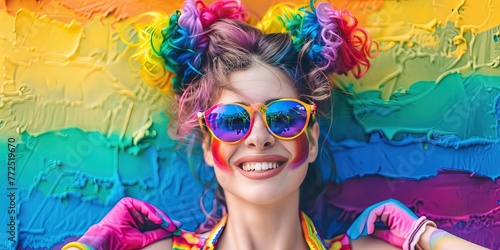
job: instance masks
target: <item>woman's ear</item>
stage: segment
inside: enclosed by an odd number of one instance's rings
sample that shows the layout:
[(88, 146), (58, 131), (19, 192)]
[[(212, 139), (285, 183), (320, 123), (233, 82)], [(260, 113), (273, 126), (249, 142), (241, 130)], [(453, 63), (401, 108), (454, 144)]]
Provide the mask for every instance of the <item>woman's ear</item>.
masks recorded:
[(318, 150), (319, 130), (319, 126), (318, 122), (315, 121), (313, 125), (309, 128), (307, 129), (307, 133), (309, 145), (309, 151), (308, 162), (311, 163), (315, 161), (318, 154), (319, 148)]
[(211, 137), (206, 135), (204, 135), (203, 138), (202, 146), (204, 157), (206, 164), (213, 167), (215, 165), (211, 146)]

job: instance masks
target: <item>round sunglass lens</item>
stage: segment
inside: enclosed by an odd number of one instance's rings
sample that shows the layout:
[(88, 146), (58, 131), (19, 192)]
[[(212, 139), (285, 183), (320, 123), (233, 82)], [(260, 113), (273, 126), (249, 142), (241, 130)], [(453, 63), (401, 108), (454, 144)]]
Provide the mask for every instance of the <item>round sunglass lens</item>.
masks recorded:
[(266, 114), (266, 119), (270, 129), (273, 133), (277, 135), (282, 137), (289, 138), (295, 136), (301, 132), (306, 125), (307, 117), (307, 109), (301, 104), (295, 101), (289, 100), (282, 101), (278, 101), (269, 105)]
[(245, 136), (248, 131), (250, 127), (250, 117), (247, 111), (242, 107), (238, 105), (234, 104), (223, 104), (213, 109), (210, 113), (206, 118), (207, 124), (212, 131), (215, 136), (221, 140), (227, 142), (233, 142), (237, 141), (241, 139)]

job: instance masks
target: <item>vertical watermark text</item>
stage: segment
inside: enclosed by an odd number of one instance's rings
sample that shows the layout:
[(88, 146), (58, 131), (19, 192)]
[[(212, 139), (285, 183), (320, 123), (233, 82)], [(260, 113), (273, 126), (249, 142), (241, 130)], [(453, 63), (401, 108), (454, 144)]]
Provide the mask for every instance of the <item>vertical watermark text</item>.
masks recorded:
[(16, 178), (16, 142), (15, 138), (8, 138), (7, 143), (8, 150), (7, 153), (7, 173), (6, 197), (8, 206), (6, 210), (7, 212), (7, 222), (6, 226), (8, 238), (8, 241), (15, 243), (17, 239), (16, 234), (17, 234), (16, 225), (17, 218), (16, 207), (17, 198), (16, 200), (17, 193)]

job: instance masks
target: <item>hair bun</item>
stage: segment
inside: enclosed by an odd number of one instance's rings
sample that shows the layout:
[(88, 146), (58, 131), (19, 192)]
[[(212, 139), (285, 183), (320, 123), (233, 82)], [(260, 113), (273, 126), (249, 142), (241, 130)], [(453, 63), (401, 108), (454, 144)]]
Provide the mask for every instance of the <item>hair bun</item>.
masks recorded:
[[(352, 16), (350, 12), (346, 10), (335, 9), (330, 3), (323, 2), (318, 4), (315, 9), (311, 4), (312, 11), (306, 11), (306, 17), (304, 21), (303, 35), (312, 39), (313, 44), (309, 55), (312, 61), (316, 63), (327, 74), (335, 72), (342, 74), (346, 74), (350, 71), (357, 79), (365, 74), (370, 65), (368, 58), (372, 56), (370, 50), (373, 42), (364, 29), (360, 28), (356, 18)], [(318, 29), (319, 31), (315, 32), (311, 29)], [(317, 56), (316, 52), (319, 52), (320, 57)]]
[(264, 16), (258, 26), (264, 33), (281, 32), (289, 32), (298, 50), (302, 50), (305, 45), (309, 46), (306, 52), (307, 56), (311, 62), (327, 74), (334, 73), (346, 74), (351, 71), (354, 76), (358, 78), (365, 74), (370, 65), (368, 57), (372, 57), (370, 50), (373, 43), (371, 39), (363, 29), (357, 26), (357, 20), (346, 10), (339, 10), (334, 8), (330, 3), (325, 2), (319, 3), (315, 8), (311, 1), (311, 4), (298, 7), (288, 4), (279, 4), (269, 9)]
[(167, 69), (175, 74), (172, 80), (172, 87), (176, 93), (180, 93), (198, 76), (204, 74), (200, 70), (204, 62), (205, 58), (204, 54), (208, 46), (209, 40), (206, 31), (213, 23), (220, 19), (233, 19), (243, 21), (248, 20), (249, 14), (239, 1), (233, 0), (227, 0), (217, 1), (208, 7), (201, 1), (186, 0), (181, 11), (177, 11), (170, 19), (170, 23), (163, 33), (164, 39), (161, 49), (161, 56), (164, 58)]

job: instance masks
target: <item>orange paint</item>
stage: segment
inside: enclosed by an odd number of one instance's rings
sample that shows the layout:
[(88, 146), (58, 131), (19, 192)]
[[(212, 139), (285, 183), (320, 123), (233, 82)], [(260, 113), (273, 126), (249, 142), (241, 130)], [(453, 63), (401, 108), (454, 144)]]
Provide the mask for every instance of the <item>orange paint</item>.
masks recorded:
[(232, 172), (231, 168), (228, 162), (228, 158), (227, 160), (224, 155), (224, 150), (222, 146), (224, 144), (218, 140), (212, 138), (211, 149), (215, 165), (221, 169), (228, 172)]

